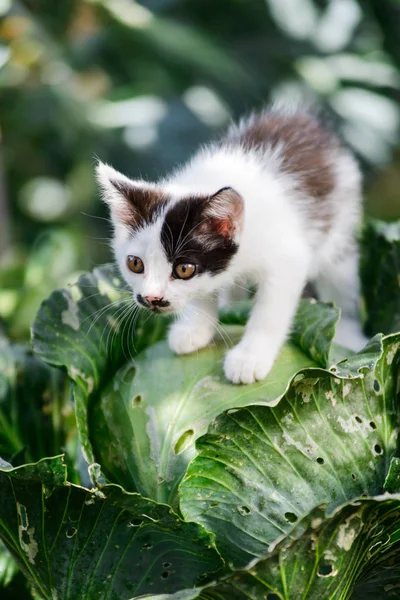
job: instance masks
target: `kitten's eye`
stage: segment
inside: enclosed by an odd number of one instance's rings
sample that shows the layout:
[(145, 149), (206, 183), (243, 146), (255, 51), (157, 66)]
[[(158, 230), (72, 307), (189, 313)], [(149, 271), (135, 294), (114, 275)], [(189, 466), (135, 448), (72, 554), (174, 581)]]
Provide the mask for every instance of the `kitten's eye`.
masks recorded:
[(193, 264), (180, 264), (175, 266), (173, 270), (173, 274), (175, 278), (184, 279), (189, 279), (194, 276), (197, 270), (197, 266)]
[(127, 265), (130, 271), (134, 273), (139, 274), (144, 272), (144, 265), (142, 260), (138, 257), (130, 255), (128, 255), (127, 258)]

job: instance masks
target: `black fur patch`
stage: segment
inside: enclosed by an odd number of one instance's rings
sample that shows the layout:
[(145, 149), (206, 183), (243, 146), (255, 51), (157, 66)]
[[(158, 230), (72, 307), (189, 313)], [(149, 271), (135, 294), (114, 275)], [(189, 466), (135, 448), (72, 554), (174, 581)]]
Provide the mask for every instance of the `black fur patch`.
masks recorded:
[(198, 265), (198, 274), (205, 272), (215, 275), (225, 270), (238, 249), (237, 245), (234, 240), (220, 233), (215, 219), (205, 216), (205, 210), (210, 198), (206, 196), (194, 196), (180, 200), (167, 210), (161, 232), (161, 242), (168, 260), (173, 265), (184, 263), (192, 263)]
[(168, 197), (159, 190), (155, 188), (142, 188), (117, 180), (111, 180), (111, 183), (126, 200), (126, 204), (119, 208), (118, 218), (123, 222), (134, 230), (140, 227), (155, 221), (162, 211), (168, 201)]

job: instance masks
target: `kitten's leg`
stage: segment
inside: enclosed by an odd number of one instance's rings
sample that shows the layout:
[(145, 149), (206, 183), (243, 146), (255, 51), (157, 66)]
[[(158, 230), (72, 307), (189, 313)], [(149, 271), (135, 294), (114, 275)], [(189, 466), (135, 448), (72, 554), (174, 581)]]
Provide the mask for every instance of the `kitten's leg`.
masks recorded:
[(347, 251), (346, 254), (339, 257), (335, 257), (322, 269), (315, 282), (318, 293), (319, 299), (326, 302), (333, 302), (342, 309), (341, 318), (336, 329), (335, 341), (340, 344), (355, 351), (361, 350), (367, 342), (367, 338), (363, 334), (361, 326), (358, 305), (360, 297), (358, 255), (356, 244)]
[(273, 270), (269, 271), (265, 281), (260, 284), (256, 296), (254, 305), (242, 339), (239, 344), (227, 353), (224, 368), (226, 377), (234, 383), (251, 383), (257, 380), (262, 380), (270, 370), (279, 351), (287, 335), (307, 278), (308, 266), (308, 258), (303, 260), (295, 259), (285, 261), (284, 267), (279, 260)]
[(168, 339), (169, 347), (177, 354), (185, 354), (190, 353), (203, 347), (210, 343), (215, 333), (217, 322), (217, 307), (215, 299), (211, 298), (200, 299), (188, 304), (183, 313), (171, 327), (169, 332)]

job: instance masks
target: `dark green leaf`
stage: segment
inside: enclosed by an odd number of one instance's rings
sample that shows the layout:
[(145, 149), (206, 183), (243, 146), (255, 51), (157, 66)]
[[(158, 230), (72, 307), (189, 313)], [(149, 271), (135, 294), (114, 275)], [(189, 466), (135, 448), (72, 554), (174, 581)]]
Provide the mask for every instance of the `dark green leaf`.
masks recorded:
[(400, 222), (386, 223), (376, 221), (368, 224), (364, 232), (363, 240), (361, 270), (363, 292), (367, 317), (365, 328), (368, 336), (380, 332), (387, 334), (396, 332), (400, 330)]
[[(0, 594), (1, 600), (32, 600), (33, 597), (28, 588), (28, 582), (18, 567), (15, 561), (9, 552), (0, 540)], [(39, 598), (36, 595), (35, 598)]]
[[(339, 508), (327, 519), (324, 507), (315, 508), (292, 532), (293, 541), (286, 537), (274, 547), (260, 560), (256, 561), (243, 570), (235, 572), (224, 580), (202, 589), (188, 591), (165, 596), (147, 595), (147, 600), (191, 600), (195, 598), (206, 600), (247, 600), (251, 599), (282, 600), (350, 600), (358, 585), (374, 583), (375, 599), (398, 598), (400, 546), (400, 495), (362, 499)], [(356, 596), (360, 600), (368, 596)]]
[(184, 522), (167, 506), (156, 503), (137, 494), (128, 494), (118, 486), (106, 486), (100, 491), (87, 489), (65, 482), (66, 470), (61, 456), (14, 469), (0, 472), (0, 536), (17, 561), (21, 569), (45, 600), (82, 600), (100, 598), (124, 600), (141, 593), (173, 591), (198, 584), (223, 565), (213, 546), (213, 537), (197, 524)]
[(32, 354), (26, 347), (8, 344), (3, 338), (0, 342), (0, 451), (2, 456), (15, 465), (24, 462), (29, 462), (50, 454), (56, 454), (67, 448), (74, 456), (74, 418), (72, 405), (69, 400), (67, 379), (59, 370), (51, 368)]

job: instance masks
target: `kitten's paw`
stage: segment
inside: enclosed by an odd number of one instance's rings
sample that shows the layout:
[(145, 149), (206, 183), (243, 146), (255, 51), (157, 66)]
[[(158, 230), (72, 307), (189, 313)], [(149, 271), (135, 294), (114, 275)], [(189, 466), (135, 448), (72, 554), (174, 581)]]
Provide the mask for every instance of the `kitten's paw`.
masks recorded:
[(204, 326), (196, 328), (188, 327), (188, 325), (177, 322), (170, 329), (168, 336), (168, 343), (171, 350), (177, 354), (186, 354), (191, 353), (209, 344), (214, 335), (214, 329)]
[(265, 347), (258, 347), (251, 349), (246, 345), (239, 344), (227, 353), (224, 365), (224, 371), (228, 380), (235, 384), (249, 384), (264, 379), (270, 370), (274, 362), (274, 358), (270, 355)]

